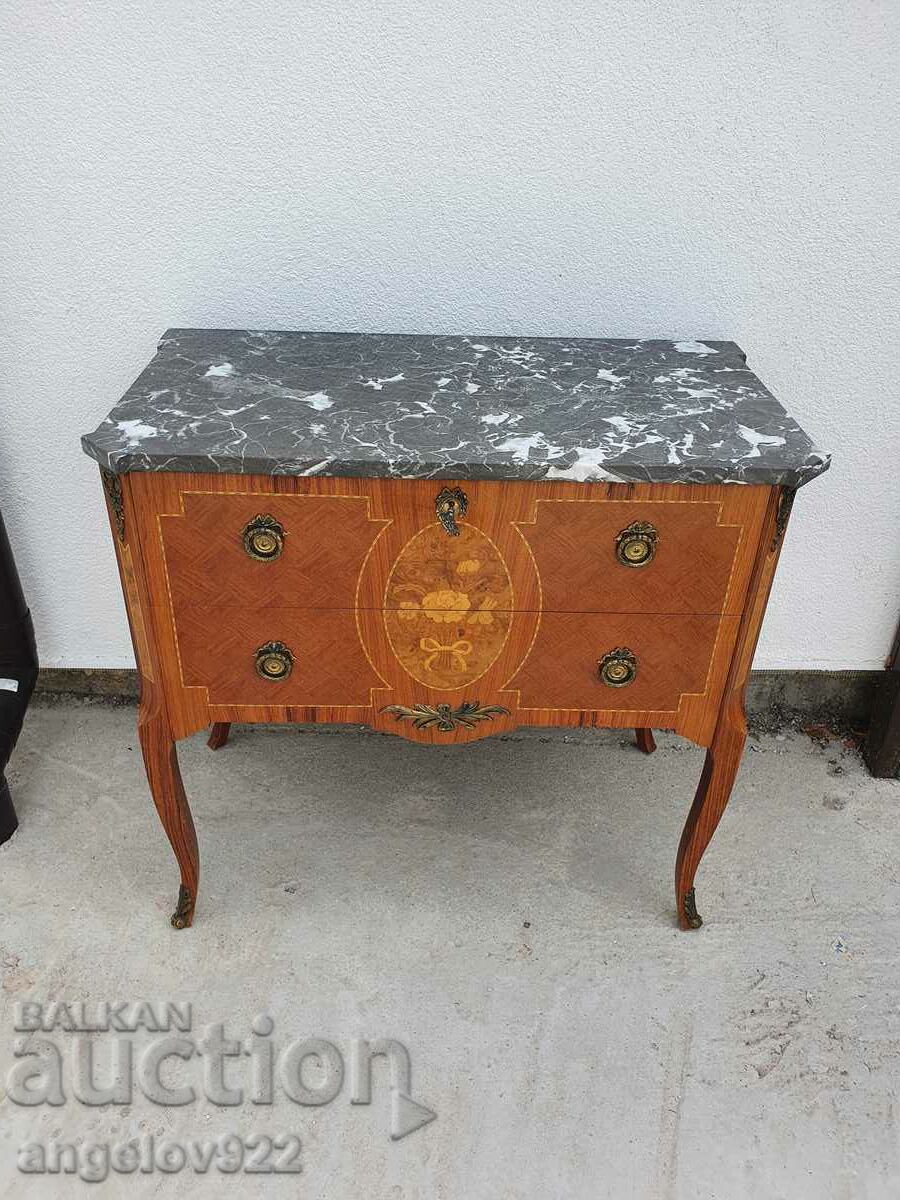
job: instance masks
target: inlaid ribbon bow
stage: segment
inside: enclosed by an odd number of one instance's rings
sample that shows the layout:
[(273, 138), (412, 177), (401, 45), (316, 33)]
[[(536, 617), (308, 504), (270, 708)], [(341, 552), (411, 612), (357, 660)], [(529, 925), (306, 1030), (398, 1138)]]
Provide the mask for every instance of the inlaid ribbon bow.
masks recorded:
[(450, 645), (443, 645), (433, 638), (424, 636), (420, 641), (420, 649), (428, 655), (424, 662), (425, 669), (431, 669), (432, 665), (441, 653), (447, 653), (451, 655), (451, 664), (453, 669), (459, 672), (465, 671), (467, 667), (466, 657), (472, 653), (473, 645), (469, 640), (459, 640)]

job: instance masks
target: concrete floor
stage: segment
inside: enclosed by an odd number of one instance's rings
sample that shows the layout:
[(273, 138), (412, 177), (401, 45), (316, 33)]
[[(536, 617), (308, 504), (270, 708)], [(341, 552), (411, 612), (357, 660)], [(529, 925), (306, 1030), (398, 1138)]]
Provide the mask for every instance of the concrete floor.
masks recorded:
[[(348, 1062), (352, 1038), (395, 1037), (411, 1052), (413, 1099), (437, 1111), (437, 1121), (392, 1142), (384, 1066), (376, 1067), (372, 1105), (349, 1104), (350, 1080), (327, 1106), (303, 1108), (279, 1093), (273, 1105), (156, 1107), (138, 1093), (129, 1107), (21, 1107), (0, 1097), (0, 1196), (75, 1196), (85, 1185), (71, 1179), (23, 1176), (15, 1165), (19, 1145), (31, 1141), (297, 1133), (302, 1141), (303, 1176), (114, 1174), (91, 1189), (92, 1196), (297, 1196), (339, 1198), (625, 1198), (875, 1200), (900, 1195), (900, 917), (899, 785), (869, 779), (854, 752), (795, 734), (752, 742), (728, 811), (698, 875), (697, 897), (705, 928), (685, 935), (674, 928), (671, 882), (677, 838), (701, 768), (702, 752), (670, 736), (649, 759), (617, 733), (521, 734), (461, 749), (425, 749), (367, 732), (238, 728), (229, 747), (213, 755), (198, 736), (181, 745), (181, 762), (201, 841), (203, 880), (195, 927), (179, 934), (169, 927), (178, 874), (146, 792), (131, 708), (74, 702), (32, 707), (9, 774), (22, 828), (0, 851), (0, 1083), (12, 1065), (15, 1001), (191, 1000), (196, 1027), (221, 1020), (230, 1036), (244, 1038), (258, 1012), (273, 1017), (278, 1047), (305, 1036), (329, 1039)], [(175, 1061), (170, 1074), (197, 1081), (199, 1065)], [(99, 1034), (98, 1076), (111, 1034)], [(67, 1054), (71, 1033), (51, 1035)], [(245, 1080), (246, 1059), (228, 1067)]]

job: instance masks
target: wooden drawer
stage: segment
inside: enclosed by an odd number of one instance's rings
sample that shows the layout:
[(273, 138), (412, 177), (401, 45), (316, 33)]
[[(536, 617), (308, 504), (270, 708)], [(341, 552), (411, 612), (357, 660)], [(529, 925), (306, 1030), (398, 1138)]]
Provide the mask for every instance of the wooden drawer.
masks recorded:
[[(539, 710), (676, 713), (686, 696), (702, 696), (722, 681), (737, 629), (737, 617), (668, 616), (662, 620), (642, 614), (555, 614), (493, 613), (491, 624), (467, 628), (454, 612), (447, 621), (420, 628), (389, 611), (369, 612), (361, 628), (352, 612), (339, 610), (195, 608), (181, 615), (176, 629), (183, 685), (208, 689), (209, 704), (235, 706), (366, 707), (373, 703), (373, 690), (386, 703), (395, 691), (407, 700), (441, 700), (483, 692), (496, 701), (517, 692), (517, 707), (522, 713)], [(625, 687), (603, 683), (598, 667), (606, 654), (625, 649), (634, 656), (636, 675)], [(256, 668), (257, 652), (267, 644), (288, 649), (293, 663), (288, 677), (274, 680), (261, 677)]]
[[(225, 603), (256, 608), (407, 608), (417, 604), (457, 606), (461, 595), (471, 604), (521, 611), (715, 614), (740, 612), (750, 559), (741, 549), (754, 543), (765, 509), (765, 488), (653, 488), (641, 494), (625, 486), (465, 483), (389, 480), (285, 481), (310, 491), (203, 492), (186, 488), (178, 494), (177, 510), (160, 513), (158, 521), (174, 609)], [(258, 561), (246, 551), (243, 534), (256, 516), (271, 517), (283, 532), (282, 551), (271, 561)], [(449, 536), (435, 517), (435, 497), (444, 486), (465, 491), (469, 505), (457, 536)], [(618, 539), (637, 523), (647, 530), (653, 550), (643, 566), (626, 565), (617, 553)], [(318, 491), (323, 482), (333, 485), (328, 495)]]
[[(631, 614), (556, 614), (544, 614), (528, 657), (507, 685), (519, 692), (519, 710), (555, 709), (590, 711), (677, 712), (684, 696), (703, 694), (724, 681), (724, 671), (737, 631), (738, 617), (668, 616), (663, 619)], [(637, 663), (634, 681), (624, 686), (610, 686), (601, 680), (598, 664), (609, 653), (623, 648), (632, 652)]]

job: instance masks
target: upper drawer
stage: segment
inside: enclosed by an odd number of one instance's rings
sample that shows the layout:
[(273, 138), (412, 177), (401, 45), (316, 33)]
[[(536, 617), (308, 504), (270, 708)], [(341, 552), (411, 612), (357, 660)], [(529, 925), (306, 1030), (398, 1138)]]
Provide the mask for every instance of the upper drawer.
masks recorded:
[[(260, 608), (448, 610), (703, 614), (740, 613), (770, 489), (750, 486), (588, 485), (520, 482), (459, 482), (356, 479), (274, 480), (268, 492), (254, 479), (247, 491), (203, 490), (193, 485), (167, 484), (178, 493), (158, 513), (165, 572), (176, 611), (213, 605)], [(436, 506), (445, 490), (462, 497), (450, 522), (439, 521)]]

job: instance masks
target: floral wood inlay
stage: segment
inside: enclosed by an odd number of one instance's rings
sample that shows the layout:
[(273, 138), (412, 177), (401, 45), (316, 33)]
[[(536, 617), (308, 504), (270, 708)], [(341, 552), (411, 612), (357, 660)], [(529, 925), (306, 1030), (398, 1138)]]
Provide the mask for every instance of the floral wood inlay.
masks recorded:
[(437, 689), (463, 688), (481, 676), (495, 662), (505, 643), (510, 628), (513, 595), (511, 579), (500, 551), (487, 535), (472, 525), (463, 525), (458, 536), (450, 540), (439, 526), (428, 527), (412, 538), (398, 555), (390, 574), (385, 592), (384, 619), (390, 644), (401, 665), (415, 680)]

